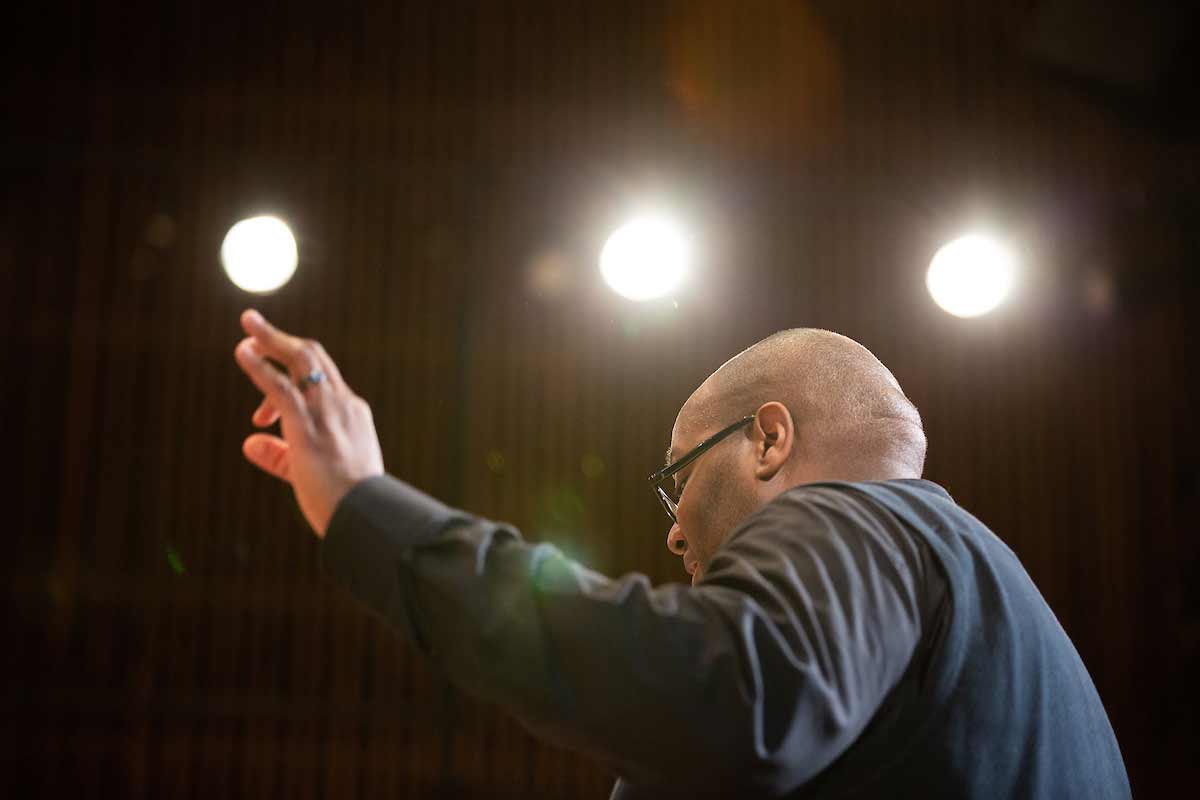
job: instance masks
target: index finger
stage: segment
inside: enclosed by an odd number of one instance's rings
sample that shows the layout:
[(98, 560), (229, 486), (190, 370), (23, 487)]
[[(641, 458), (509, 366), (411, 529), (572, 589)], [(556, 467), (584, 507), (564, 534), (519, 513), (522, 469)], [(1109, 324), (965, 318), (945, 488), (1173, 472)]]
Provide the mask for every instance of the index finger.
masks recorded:
[(266, 354), (290, 366), (299, 354), (303, 346), (303, 340), (279, 330), (266, 320), (261, 313), (254, 309), (247, 309), (241, 314), (240, 321), (246, 334), (255, 338)]
[(333, 384), (340, 386), (343, 381), (336, 365), (318, 342), (291, 335), (273, 326), (256, 309), (248, 309), (240, 316), (244, 331), (255, 340), (264, 354), (284, 364), (295, 377), (306, 375), (316, 370), (322, 370)]

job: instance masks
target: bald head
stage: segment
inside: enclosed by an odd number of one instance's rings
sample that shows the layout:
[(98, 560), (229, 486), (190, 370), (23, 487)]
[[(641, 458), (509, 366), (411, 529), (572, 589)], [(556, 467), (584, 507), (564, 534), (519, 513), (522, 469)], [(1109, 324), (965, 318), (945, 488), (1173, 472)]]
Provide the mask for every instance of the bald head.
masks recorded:
[(677, 424), (698, 430), (720, 427), (773, 401), (786, 405), (795, 425), (797, 444), (790, 459), (798, 482), (825, 480), (878, 480), (920, 477), (923, 469), (926, 442), (919, 413), (890, 372), (870, 351), (847, 337), (826, 330), (804, 328), (781, 331), (753, 345), (724, 364), (697, 389), (681, 409)]

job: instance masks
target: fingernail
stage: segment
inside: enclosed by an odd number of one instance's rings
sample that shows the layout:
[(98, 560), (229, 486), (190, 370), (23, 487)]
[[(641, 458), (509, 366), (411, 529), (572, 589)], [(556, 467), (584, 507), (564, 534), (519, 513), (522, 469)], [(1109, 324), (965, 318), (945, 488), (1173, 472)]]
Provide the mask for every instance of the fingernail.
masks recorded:
[(247, 309), (246, 316), (249, 321), (256, 324), (260, 324), (263, 322), (263, 318), (260, 312), (255, 309)]

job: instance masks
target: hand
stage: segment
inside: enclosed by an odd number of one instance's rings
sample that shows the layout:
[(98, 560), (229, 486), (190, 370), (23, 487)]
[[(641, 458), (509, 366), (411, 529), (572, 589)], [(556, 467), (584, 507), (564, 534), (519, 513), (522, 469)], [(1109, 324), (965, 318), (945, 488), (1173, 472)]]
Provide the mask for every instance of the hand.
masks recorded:
[[(336, 365), (317, 341), (300, 339), (275, 328), (253, 309), (242, 313), (241, 324), (248, 337), (235, 348), (235, 361), (265, 396), (252, 418), (254, 425), (264, 428), (281, 420), (282, 438), (264, 433), (251, 434), (243, 443), (243, 454), (253, 465), (291, 484), (302, 513), (319, 538), (323, 538), (336, 506), (357, 482), (384, 473), (382, 456), (369, 405), (345, 384)], [(324, 378), (301, 388), (298, 379), (318, 371)], [(266, 356), (286, 366), (286, 375), (266, 360)]]

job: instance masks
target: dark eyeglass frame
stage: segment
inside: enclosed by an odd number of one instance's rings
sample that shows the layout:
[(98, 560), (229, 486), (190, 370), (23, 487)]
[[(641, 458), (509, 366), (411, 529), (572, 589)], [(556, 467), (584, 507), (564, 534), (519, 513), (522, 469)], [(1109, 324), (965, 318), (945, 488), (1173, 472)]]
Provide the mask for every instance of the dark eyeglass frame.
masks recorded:
[(656, 495), (672, 522), (677, 522), (677, 501), (663, 489), (661, 484), (664, 480), (673, 476), (729, 435), (750, 423), (755, 419), (755, 415), (751, 414), (727, 426), (709, 437), (671, 464), (649, 476), (649, 481), (653, 485)]

